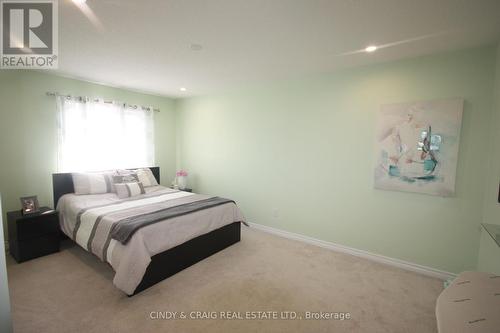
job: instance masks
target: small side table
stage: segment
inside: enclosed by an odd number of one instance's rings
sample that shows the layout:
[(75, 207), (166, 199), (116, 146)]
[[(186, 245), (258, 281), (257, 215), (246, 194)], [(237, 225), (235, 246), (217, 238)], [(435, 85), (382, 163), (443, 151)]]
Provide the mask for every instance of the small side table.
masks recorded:
[[(184, 189), (178, 189), (179, 191), (192, 192), (193, 192), (193, 189), (191, 188), (186, 188)], [(168, 188), (174, 189), (172, 186)]]
[(39, 212), (28, 215), (23, 215), (21, 210), (9, 212), (7, 213), (9, 241), (9, 252), (17, 262), (21, 262), (56, 252), (60, 250), (60, 231), (57, 211), (53, 210), (48, 207), (41, 207)]

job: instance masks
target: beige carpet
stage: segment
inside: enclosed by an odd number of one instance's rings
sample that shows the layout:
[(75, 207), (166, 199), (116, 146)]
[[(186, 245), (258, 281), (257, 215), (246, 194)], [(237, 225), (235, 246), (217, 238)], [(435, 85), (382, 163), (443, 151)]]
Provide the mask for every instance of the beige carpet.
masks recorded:
[[(70, 243), (59, 253), (19, 264), (9, 260), (8, 267), (14, 329), (18, 332), (239, 332), (436, 332), (434, 311), (435, 301), (442, 288), (442, 281), (321, 248), (267, 234), (253, 229), (243, 228), (242, 241), (131, 298), (127, 297), (112, 285), (112, 270), (96, 258)], [(294, 311), (304, 319), (286, 320), (156, 319), (150, 319), (151, 311), (183, 311), (189, 316), (192, 311), (214, 311), (219, 318), (221, 311), (239, 312), (244, 317), (247, 311), (279, 311)], [(305, 311), (350, 312), (351, 320), (304, 320)]]

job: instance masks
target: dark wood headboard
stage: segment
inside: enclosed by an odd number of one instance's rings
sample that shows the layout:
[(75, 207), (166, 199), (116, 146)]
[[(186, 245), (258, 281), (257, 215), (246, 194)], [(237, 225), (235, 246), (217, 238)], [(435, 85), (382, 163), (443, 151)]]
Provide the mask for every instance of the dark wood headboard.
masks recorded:
[[(54, 207), (56, 209), (59, 198), (65, 194), (74, 193), (74, 187), (72, 177), (72, 173), (56, 173), (52, 174), (53, 184), (53, 193)], [(151, 170), (158, 183), (160, 183), (160, 167), (149, 167)], [(132, 170), (134, 169), (129, 169)]]

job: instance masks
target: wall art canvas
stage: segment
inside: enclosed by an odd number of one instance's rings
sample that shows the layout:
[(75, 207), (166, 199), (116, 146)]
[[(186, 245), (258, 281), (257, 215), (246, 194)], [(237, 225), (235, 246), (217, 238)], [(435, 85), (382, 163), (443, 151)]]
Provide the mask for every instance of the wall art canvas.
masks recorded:
[(447, 100), (425, 101), (409, 103), (382, 105), (378, 117), (375, 176), (374, 185), (378, 189), (413, 192), (442, 196), (453, 196), (455, 191), (455, 182), (464, 99), (449, 99)]

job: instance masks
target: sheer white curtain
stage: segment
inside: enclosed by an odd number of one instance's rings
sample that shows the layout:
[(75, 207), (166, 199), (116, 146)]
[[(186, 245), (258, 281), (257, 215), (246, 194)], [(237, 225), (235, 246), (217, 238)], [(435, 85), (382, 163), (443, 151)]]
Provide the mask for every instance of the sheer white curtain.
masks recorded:
[(146, 110), (139, 106), (134, 108), (120, 103), (109, 103), (101, 101), (92, 101), (81, 99), (77, 99), (61, 96), (56, 98), (59, 118), (59, 125), (58, 168), (60, 172), (81, 171), (94, 171), (123, 168), (150, 166), (154, 165), (154, 134), (153, 109)]

